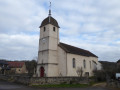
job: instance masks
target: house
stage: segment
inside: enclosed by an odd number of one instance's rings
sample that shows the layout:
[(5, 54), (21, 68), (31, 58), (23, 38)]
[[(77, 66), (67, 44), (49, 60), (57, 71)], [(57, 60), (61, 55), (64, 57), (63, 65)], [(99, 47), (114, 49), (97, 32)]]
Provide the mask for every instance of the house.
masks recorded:
[(9, 61), (8, 64), (11, 69), (11, 71), (15, 73), (16, 74), (22, 74), (27, 73), (27, 71), (26, 67), (25, 62), (19, 61)]
[(8, 63), (4, 60), (0, 60), (0, 74), (6, 74), (6, 71), (10, 70), (9, 66), (8, 68)]
[(120, 73), (120, 59), (118, 60), (116, 66), (117, 64), (117, 72)]
[(37, 65), (36, 76), (39, 77), (50, 77), (73, 76), (79, 76), (77, 71), (83, 71), (79, 73), (82, 73), (82, 76), (93, 76), (93, 71), (101, 68), (100, 63), (98, 61), (98, 56), (97, 56), (91, 52), (87, 50), (82, 49), (74, 46), (63, 43), (59, 41), (59, 28), (60, 28), (58, 23), (51, 15), (51, 10), (49, 10), (49, 14), (48, 17), (43, 20), (40, 26), (40, 36), (39, 43), (38, 58)]
[(120, 67), (120, 58), (117, 62), (117, 67)]

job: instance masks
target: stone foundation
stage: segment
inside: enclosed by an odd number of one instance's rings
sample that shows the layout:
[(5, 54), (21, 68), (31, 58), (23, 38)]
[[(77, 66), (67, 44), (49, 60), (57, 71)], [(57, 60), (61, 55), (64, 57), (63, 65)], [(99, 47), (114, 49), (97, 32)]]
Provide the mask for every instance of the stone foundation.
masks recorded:
[(88, 83), (88, 79), (87, 78), (73, 77), (46, 77), (44, 78), (31, 78), (31, 83), (34, 84), (41, 84), (39, 85), (44, 84), (64, 84), (62, 83), (69, 84), (73, 84), (78, 83), (87, 84)]

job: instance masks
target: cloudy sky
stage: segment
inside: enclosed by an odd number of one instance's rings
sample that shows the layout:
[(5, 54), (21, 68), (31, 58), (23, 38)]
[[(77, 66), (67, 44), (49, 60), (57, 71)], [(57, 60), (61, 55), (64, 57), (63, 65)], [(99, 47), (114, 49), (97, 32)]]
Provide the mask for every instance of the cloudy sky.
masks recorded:
[[(92, 52), (98, 56), (100, 61), (101, 60), (110, 61), (114, 61), (114, 62), (120, 59), (120, 0), (51, 0), (52, 2), (52, 16), (58, 21), (60, 28), (60, 41), (69, 44), (88, 50)], [(22, 60), (32, 59), (38, 55), (38, 50), (39, 32), (40, 32), (38, 27), (39, 27), (43, 19), (47, 17), (48, 15), (49, 4), (49, 0), (0, 0), (0, 58), (2, 59), (17, 60), (15, 59)]]

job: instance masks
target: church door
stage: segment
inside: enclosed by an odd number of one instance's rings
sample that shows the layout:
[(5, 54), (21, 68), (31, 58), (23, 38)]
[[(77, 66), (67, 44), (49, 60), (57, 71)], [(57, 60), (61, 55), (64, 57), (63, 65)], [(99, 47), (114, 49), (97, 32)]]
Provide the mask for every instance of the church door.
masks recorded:
[(40, 77), (44, 77), (44, 67), (41, 67), (40, 70)]

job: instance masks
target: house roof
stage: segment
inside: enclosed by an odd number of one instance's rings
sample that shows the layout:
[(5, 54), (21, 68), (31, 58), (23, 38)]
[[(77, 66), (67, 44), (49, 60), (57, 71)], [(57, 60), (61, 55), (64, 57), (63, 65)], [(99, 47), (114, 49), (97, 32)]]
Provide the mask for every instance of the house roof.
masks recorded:
[(3, 65), (8, 65), (8, 63), (6, 61), (2, 60), (0, 60), (0, 64)]
[(120, 63), (120, 59), (116, 62), (119, 63)]
[(12, 61), (8, 62), (9, 67), (12, 68), (21, 68), (25, 63), (26, 62), (15, 61)]
[(99, 58), (96, 56), (96, 55), (87, 50), (86, 50), (76, 47), (63, 43), (61, 43), (60, 41), (59, 46), (68, 53), (80, 55), (90, 57), (90, 56)]
[(48, 24), (51, 24), (59, 28), (58, 22), (53, 18), (53, 17), (49, 16), (43, 20), (40, 26), (40, 27), (44, 26)]

